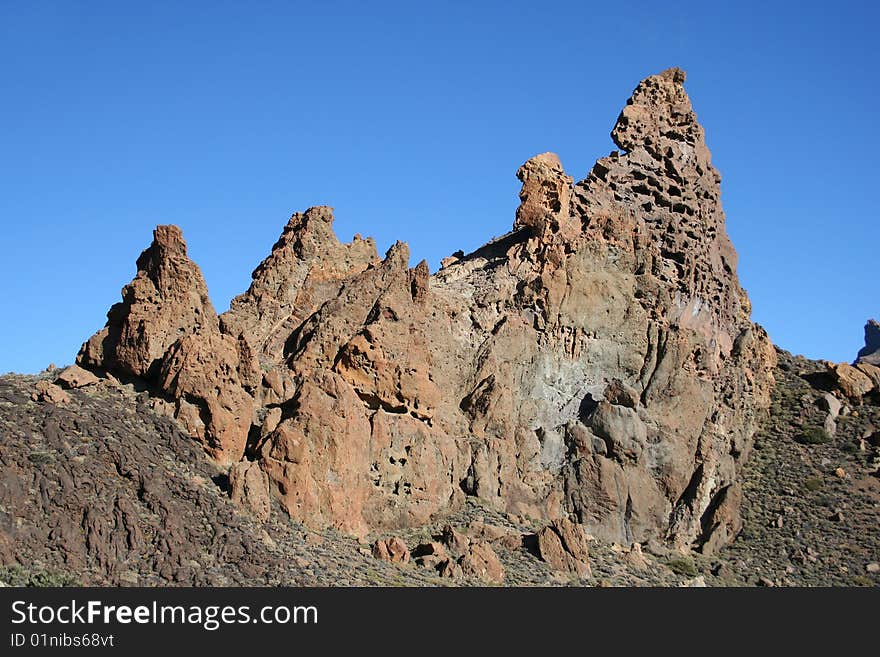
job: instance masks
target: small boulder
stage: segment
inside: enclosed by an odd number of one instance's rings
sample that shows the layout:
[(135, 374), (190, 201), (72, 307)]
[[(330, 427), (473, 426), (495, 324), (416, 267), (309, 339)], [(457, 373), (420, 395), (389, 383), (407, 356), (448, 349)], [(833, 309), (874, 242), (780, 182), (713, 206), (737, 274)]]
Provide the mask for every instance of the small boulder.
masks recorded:
[(859, 401), (874, 388), (874, 383), (870, 377), (855, 367), (846, 363), (839, 363), (829, 367), (829, 371), (841, 393), (848, 398), (854, 401)]
[(408, 563), (411, 557), (410, 553), (404, 541), (398, 537), (393, 537), (386, 539), (378, 539), (374, 544), (372, 548), (372, 553), (375, 558), (393, 563)]
[(271, 517), (271, 501), (268, 478), (257, 462), (243, 461), (234, 465), (230, 470), (229, 477), (232, 501), (241, 508), (250, 512), (257, 520), (266, 521)]
[(475, 578), (494, 583), (501, 583), (504, 579), (504, 569), (496, 554), (487, 542), (479, 541), (470, 544), (466, 552), (459, 562), (462, 573), (466, 576)]
[(34, 391), (31, 395), (31, 400), (46, 403), (50, 403), (59, 406), (69, 403), (71, 399), (70, 395), (57, 385), (45, 380), (39, 380), (34, 387)]
[(484, 523), (485, 522), (475, 520), (470, 522), (467, 527), (468, 536), (472, 539), (481, 539), (497, 545), (501, 545), (513, 550), (521, 546), (521, 536), (520, 532), (512, 528)]
[(591, 577), (587, 538), (582, 526), (576, 524), (567, 519), (559, 519), (538, 532), (537, 537), (538, 556), (555, 570), (569, 572), (575, 574), (579, 577)]
[(618, 379), (612, 379), (604, 391), (604, 397), (609, 403), (630, 408), (635, 408), (639, 403), (639, 393), (632, 387)]
[(625, 553), (625, 561), (635, 570), (643, 571), (648, 569), (649, 565), (642, 551), (640, 543), (633, 543), (629, 551)]
[(455, 579), (463, 576), (462, 568), (454, 559), (446, 559), (437, 566), (438, 575), (442, 578)]
[(459, 555), (464, 554), (467, 550), (470, 544), (470, 540), (468, 537), (454, 529), (452, 526), (447, 524), (443, 527), (440, 539), (443, 544), (449, 549), (452, 554)]
[(437, 569), (442, 563), (448, 559), (448, 555), (444, 546), (438, 542), (420, 543), (412, 552), (412, 557), (417, 565), (427, 568)]
[(79, 388), (99, 383), (99, 378), (92, 373), (76, 365), (72, 365), (62, 370), (57, 377), (55, 382), (62, 387), (68, 389)]

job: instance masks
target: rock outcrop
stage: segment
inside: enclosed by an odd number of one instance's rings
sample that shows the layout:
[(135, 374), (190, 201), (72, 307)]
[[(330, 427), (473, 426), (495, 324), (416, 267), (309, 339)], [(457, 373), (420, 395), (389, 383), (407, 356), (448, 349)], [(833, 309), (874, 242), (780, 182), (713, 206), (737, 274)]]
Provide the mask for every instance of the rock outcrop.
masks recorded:
[(77, 358), (78, 365), (110, 371), (120, 376), (145, 378), (171, 400), (170, 412), (205, 449), (210, 456), (223, 463), (234, 463), (241, 459), (253, 418), (254, 404), (251, 394), (256, 384), (258, 367), (246, 339), (220, 333), (219, 319), (208, 297), (207, 288), (200, 270), (188, 257), (181, 231), (175, 226), (158, 226), (154, 232), (154, 242), (137, 260), (138, 274), (122, 291), (122, 301), (110, 308), (107, 325), (84, 344)]
[[(736, 277), (736, 255), (725, 231), (719, 181), (678, 68), (640, 82), (611, 133), (620, 150), (598, 161), (585, 179), (574, 184), (554, 154), (537, 155), (518, 169), (523, 191), (512, 231), (470, 254), (458, 253), (432, 276), (424, 262), (410, 269), (408, 246), (397, 242), (380, 260), (371, 239), (340, 243), (332, 232), (332, 210), (321, 206), (293, 216), (269, 255), (254, 272), (251, 286), (219, 319), (211, 306), (201, 272), (188, 258), (179, 229), (159, 226), (153, 244), (138, 260), (138, 274), (109, 313), (107, 326), (85, 343), (77, 361), (84, 367), (147, 380), (157, 399), (217, 461), (236, 465), (237, 501), (245, 508), (264, 509), (263, 488), (294, 518), (312, 526), (332, 526), (357, 535), (427, 522), (459, 507), (467, 495), (505, 512), (548, 521), (574, 517), (597, 537), (628, 545), (655, 537), (710, 552), (733, 538), (739, 527), (739, 473), (761, 413), (768, 407), (775, 353), (764, 331), (750, 321), (750, 304)], [(481, 543), (463, 569), (498, 580), (499, 574)]]
[(865, 345), (858, 353), (856, 362), (878, 366), (880, 366), (880, 323), (873, 319), (866, 323), (864, 331), (865, 333)]
[(537, 554), (555, 570), (568, 572), (581, 577), (588, 577), (592, 574), (589, 562), (589, 550), (586, 536), (582, 527), (564, 518), (555, 521), (537, 533)]
[(853, 404), (860, 405), (865, 402), (880, 402), (880, 324), (872, 319), (865, 324), (865, 345), (858, 353), (856, 360), (852, 363), (837, 363), (825, 361), (826, 373), (821, 377), (812, 376), (824, 389)]

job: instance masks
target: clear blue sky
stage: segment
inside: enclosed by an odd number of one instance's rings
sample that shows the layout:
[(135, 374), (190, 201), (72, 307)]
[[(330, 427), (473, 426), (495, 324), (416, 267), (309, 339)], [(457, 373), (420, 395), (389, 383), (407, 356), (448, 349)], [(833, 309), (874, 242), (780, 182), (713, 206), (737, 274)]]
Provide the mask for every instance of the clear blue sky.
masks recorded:
[(410, 243), (413, 265), (424, 256), (435, 270), (440, 258), (459, 249), (470, 250), (510, 228), (518, 200), (515, 170), (528, 157), (549, 150), (559, 154), (569, 174), (581, 180), (596, 159), (614, 149), (608, 132), (637, 81), (674, 64), (687, 70), (689, 91), (721, 174), (728, 229), (740, 256), (739, 274), (753, 301), (755, 317), (778, 345), (808, 356), (850, 361), (861, 346), (864, 320), (880, 314), (877, 274), (878, 180), (878, 10), (875, 2), (447, 2), (50, 2), (9, 0), (0, 5), (0, 211), (3, 232), (0, 371), (32, 371), (72, 361), (82, 341), (104, 324), (106, 311), (135, 271), (134, 262), (159, 222), (180, 225), (219, 312), (249, 284), (251, 270), (268, 253), (290, 213), (319, 203), (336, 207), (336, 234), (347, 241), (357, 232), (375, 237), (381, 251), (398, 238)]

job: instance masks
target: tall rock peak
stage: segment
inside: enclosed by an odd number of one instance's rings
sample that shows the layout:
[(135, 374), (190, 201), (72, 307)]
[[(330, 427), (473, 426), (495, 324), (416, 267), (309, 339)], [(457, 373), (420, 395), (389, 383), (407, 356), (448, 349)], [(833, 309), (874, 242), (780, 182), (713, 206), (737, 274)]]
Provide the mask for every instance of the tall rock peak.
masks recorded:
[(374, 240), (355, 236), (350, 244), (340, 243), (333, 230), (333, 208), (319, 206), (310, 208), (305, 212), (292, 215), (270, 254), (253, 272), (251, 285), (247, 291), (233, 299), (229, 310), (220, 317), (223, 330), (231, 334), (245, 334), (264, 359), (278, 359), (290, 334), (312, 311), (337, 292), (340, 284), (349, 275), (361, 271), (378, 260)]
[(626, 152), (642, 147), (652, 152), (661, 152), (667, 141), (681, 141), (695, 145), (703, 140), (703, 131), (697, 120), (689, 98), (684, 88), (685, 73), (677, 68), (671, 68), (661, 73), (647, 78), (638, 85), (619, 116), (611, 135), (615, 143)]
[(110, 309), (106, 326), (83, 345), (77, 360), (82, 364), (117, 370), (127, 375), (146, 377), (155, 373), (165, 352), (181, 334), (199, 331), (204, 327), (217, 327), (217, 316), (209, 298), (206, 284), (199, 267), (188, 258), (186, 245), (180, 229), (175, 226), (159, 226), (155, 229), (153, 242), (137, 259), (137, 275), (122, 291), (122, 301)]

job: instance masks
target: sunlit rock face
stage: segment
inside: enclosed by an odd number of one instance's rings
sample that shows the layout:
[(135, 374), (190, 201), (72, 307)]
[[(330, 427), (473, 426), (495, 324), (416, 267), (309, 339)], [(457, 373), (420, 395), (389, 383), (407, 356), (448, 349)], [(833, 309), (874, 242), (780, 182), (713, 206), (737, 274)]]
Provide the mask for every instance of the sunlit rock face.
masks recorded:
[(512, 231), (470, 254), (444, 260), (444, 268), (432, 275), (424, 262), (410, 269), (408, 246), (398, 242), (380, 259), (370, 239), (341, 244), (332, 231), (332, 210), (321, 206), (293, 216), (270, 254), (255, 270), (250, 288), (219, 319), (211, 307), (203, 281), (175, 227), (159, 227), (154, 243), (138, 260), (139, 273), (110, 312), (108, 325), (85, 344), (78, 360), (83, 365), (148, 379), (162, 408), (177, 418), (215, 459), (227, 463), (250, 460), (266, 475), (240, 465), (256, 485), (236, 489), (244, 507), (266, 509), (266, 491), (294, 518), (314, 526), (334, 526), (354, 534), (421, 523), (443, 516), (472, 495), (501, 510), (545, 520), (573, 518), (596, 536), (623, 543), (659, 538), (679, 546), (714, 551), (739, 532), (740, 471), (761, 413), (768, 408), (775, 354), (765, 332), (750, 321), (750, 305), (736, 277), (736, 255), (725, 231), (718, 176), (684, 86), (684, 72), (674, 68), (640, 82), (611, 132), (619, 151), (599, 160), (585, 179), (575, 183), (553, 153), (538, 154), (517, 170), (522, 188)]

